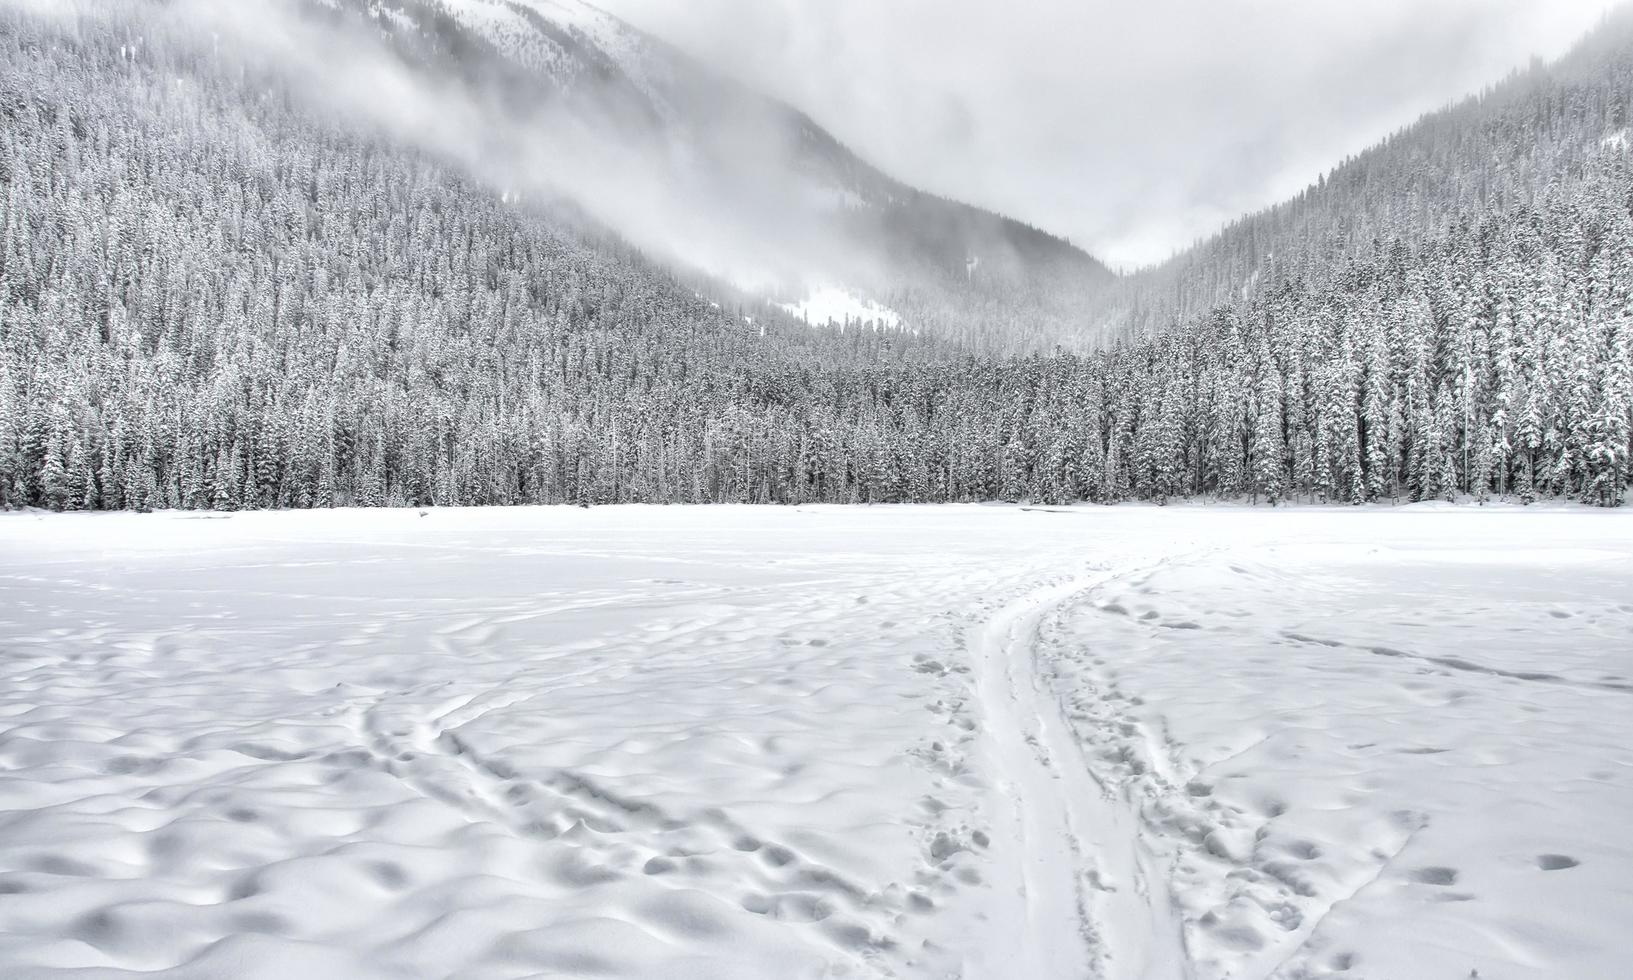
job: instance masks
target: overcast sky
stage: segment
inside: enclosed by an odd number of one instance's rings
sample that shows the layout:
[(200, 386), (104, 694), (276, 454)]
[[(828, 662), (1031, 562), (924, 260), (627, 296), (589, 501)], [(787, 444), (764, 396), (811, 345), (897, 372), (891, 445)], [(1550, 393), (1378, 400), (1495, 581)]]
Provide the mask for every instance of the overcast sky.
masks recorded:
[(1002, 211), (1072, 239), (1115, 266), (1159, 261), (1238, 215), (1285, 198), (1335, 164), (1421, 114), (1497, 79), (1533, 56), (1557, 57), (1615, 0), (599, 0), (601, 5), (810, 113), (837, 136), (894, 175), (928, 189)]

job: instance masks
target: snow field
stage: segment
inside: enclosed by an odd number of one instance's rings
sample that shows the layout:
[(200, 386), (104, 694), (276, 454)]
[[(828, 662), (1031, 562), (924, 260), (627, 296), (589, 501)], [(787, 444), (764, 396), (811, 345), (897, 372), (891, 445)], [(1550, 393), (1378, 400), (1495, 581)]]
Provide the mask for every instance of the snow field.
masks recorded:
[(877, 327), (896, 328), (900, 322), (899, 315), (873, 301), (860, 298), (838, 287), (826, 286), (812, 290), (798, 302), (779, 304), (783, 310), (813, 326), (837, 326), (871, 324)]
[(1619, 977), (1633, 951), (1620, 910), (1633, 906), (1633, 853), (1621, 825), (1633, 804), (1633, 522), (1624, 513), (1506, 508), (1274, 511), (1211, 507), (1046, 509), (972, 507), (623, 508), (288, 513), (0, 516), (0, 975), (235, 977), (675, 977), (1074, 976)]
[(1586, 522), (1610, 536), (1559, 533), (1527, 546), (1523, 518), (1510, 527), (1449, 513), (1445, 528), (1413, 527), (1419, 538), (1282, 543), (1251, 551), (1233, 549), (1127, 578), (1059, 614), (1044, 631), (1044, 657), (1054, 665), (1053, 687), (1096, 772), (1139, 816), (1143, 846), (1166, 868), (1194, 970), (1201, 976), (1610, 977), (1624, 974), (1630, 950), (1625, 919), (1608, 908), (1633, 909), (1633, 852), (1618, 824), (1633, 802), (1633, 604), (1629, 541), (1618, 524)]

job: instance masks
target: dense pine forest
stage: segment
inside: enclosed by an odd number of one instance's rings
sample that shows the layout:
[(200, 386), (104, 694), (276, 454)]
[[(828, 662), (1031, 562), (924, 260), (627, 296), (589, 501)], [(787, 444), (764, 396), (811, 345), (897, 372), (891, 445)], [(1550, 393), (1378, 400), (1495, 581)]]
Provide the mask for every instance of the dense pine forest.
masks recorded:
[(1253, 219), (1107, 299), (1105, 308), (1132, 317), (1186, 274), (1202, 275), (1184, 302), (1108, 347), (1074, 346), (1019, 357), (976, 352), (930, 330), (816, 329), (652, 263), (612, 236), (543, 206), (520, 207), (435, 158), (325, 122), (261, 73), (229, 70), (215, 55), (103, 21), (53, 22), (12, 8), (0, 11), (0, 505), (67, 510), (633, 502), (1165, 501), (1185, 497), (1345, 503), (1495, 497), (1621, 503), (1633, 470), (1633, 166), (1626, 129), (1633, 92), (1633, 28), (1612, 21), (1560, 67), (1531, 70), (1481, 98), (1432, 116), (1292, 204)]

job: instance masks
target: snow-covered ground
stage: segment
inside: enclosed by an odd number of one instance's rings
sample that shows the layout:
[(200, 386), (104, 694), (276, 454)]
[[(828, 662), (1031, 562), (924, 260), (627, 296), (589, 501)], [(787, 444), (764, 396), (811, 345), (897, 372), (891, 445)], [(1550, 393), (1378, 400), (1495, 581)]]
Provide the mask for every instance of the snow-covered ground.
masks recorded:
[(872, 301), (860, 298), (841, 288), (828, 286), (811, 290), (804, 298), (797, 302), (779, 304), (783, 310), (813, 326), (848, 326), (854, 324), (870, 324), (876, 327), (895, 328), (900, 324), (899, 314)]
[(0, 976), (363, 977), (1114, 977), (1621, 978), (1633, 965), (1633, 514), (1566, 509), (1408, 507), (1395, 509), (969, 508), (642, 508), (121, 515), (0, 515)]

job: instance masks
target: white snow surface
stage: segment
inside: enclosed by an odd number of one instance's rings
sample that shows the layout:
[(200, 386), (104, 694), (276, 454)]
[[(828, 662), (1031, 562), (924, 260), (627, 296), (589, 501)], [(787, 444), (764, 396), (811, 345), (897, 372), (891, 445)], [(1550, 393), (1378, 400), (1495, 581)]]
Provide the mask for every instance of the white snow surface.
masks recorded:
[(870, 323), (877, 327), (895, 328), (901, 320), (898, 314), (874, 301), (860, 298), (842, 288), (831, 286), (825, 286), (810, 291), (806, 297), (797, 302), (779, 304), (782, 309), (811, 325), (820, 326), (838, 325), (842, 327), (854, 324)]
[(1633, 962), (1633, 514), (1560, 508), (943, 507), (657, 507), (124, 515), (0, 514), (0, 977), (365, 978), (379, 977), (1624, 978)]

